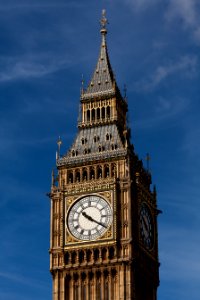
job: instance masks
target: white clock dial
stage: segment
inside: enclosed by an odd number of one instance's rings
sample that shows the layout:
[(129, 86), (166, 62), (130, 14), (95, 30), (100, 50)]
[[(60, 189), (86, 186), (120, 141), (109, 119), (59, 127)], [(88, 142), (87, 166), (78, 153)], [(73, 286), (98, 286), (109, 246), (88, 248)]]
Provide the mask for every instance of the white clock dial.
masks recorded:
[(113, 218), (113, 214), (112, 209), (110, 205), (107, 201), (100, 197), (95, 195), (89, 195), (91, 196), (86, 196), (76, 201), (71, 207), (67, 215), (67, 225), (68, 229), (73, 236), (78, 239), (87, 241), (88, 240), (95, 240), (102, 236), (109, 228), (112, 222)]

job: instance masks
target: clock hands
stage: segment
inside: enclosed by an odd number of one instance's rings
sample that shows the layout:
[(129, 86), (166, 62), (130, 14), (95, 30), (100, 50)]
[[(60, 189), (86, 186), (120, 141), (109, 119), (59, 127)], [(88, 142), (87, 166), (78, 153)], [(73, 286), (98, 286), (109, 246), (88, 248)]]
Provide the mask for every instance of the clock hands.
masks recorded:
[(148, 224), (145, 217), (143, 215), (142, 220), (144, 222), (142, 222), (144, 226), (146, 231), (148, 232), (149, 228)]
[(93, 223), (94, 219), (90, 216), (85, 213), (87, 212), (82, 212), (82, 215), (90, 221), (92, 221)]
[(85, 212), (83, 210), (82, 214), (83, 216), (89, 220), (89, 221), (94, 222), (104, 227), (105, 228), (107, 228), (107, 226), (100, 222), (94, 219)]

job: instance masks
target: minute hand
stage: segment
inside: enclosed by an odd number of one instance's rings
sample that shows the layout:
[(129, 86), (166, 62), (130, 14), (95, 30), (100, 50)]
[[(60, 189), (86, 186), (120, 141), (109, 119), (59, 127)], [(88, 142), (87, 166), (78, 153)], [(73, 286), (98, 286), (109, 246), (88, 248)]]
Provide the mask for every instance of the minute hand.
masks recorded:
[(91, 216), (87, 215), (87, 213), (86, 212), (82, 212), (82, 215), (88, 219), (88, 220), (96, 223), (106, 228), (108, 227), (106, 226), (102, 223), (92, 218)]

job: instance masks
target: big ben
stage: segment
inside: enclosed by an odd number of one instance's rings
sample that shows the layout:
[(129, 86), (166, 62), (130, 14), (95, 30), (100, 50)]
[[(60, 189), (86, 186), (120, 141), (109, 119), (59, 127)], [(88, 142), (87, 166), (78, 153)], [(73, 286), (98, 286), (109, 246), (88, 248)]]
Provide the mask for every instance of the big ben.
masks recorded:
[(53, 300), (156, 300), (159, 281), (157, 218), (158, 213), (155, 188), (152, 189), (151, 175), (149, 171), (145, 169), (142, 162), (136, 154), (130, 138), (130, 129), (127, 123), (128, 106), (126, 97), (123, 97), (118, 86), (111, 66), (107, 48), (107, 19), (103, 10), (101, 21), (101, 40), (100, 51), (95, 69), (87, 88), (82, 88), (80, 99), (80, 116), (78, 122), (78, 132), (69, 150), (62, 157), (59, 150), (56, 158), (57, 173), (52, 175), (52, 182), (50, 195), (51, 203), (50, 254), (50, 269), (53, 281)]

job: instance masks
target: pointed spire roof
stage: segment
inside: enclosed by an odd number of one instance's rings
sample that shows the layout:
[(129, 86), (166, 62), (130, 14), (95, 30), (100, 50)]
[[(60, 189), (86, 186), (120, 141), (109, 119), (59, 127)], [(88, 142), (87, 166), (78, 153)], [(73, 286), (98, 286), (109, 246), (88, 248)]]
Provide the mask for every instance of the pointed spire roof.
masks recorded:
[(102, 18), (100, 22), (101, 24), (101, 28), (100, 33), (101, 31), (102, 39), (100, 49), (100, 53), (98, 59), (97, 64), (90, 82), (87, 88), (82, 93), (81, 99), (88, 99), (93, 98), (97, 96), (108, 96), (115, 95), (118, 90), (119, 92), (110, 62), (107, 48), (106, 37), (107, 31), (106, 26), (108, 22), (105, 16), (105, 10), (103, 10), (102, 13)]

